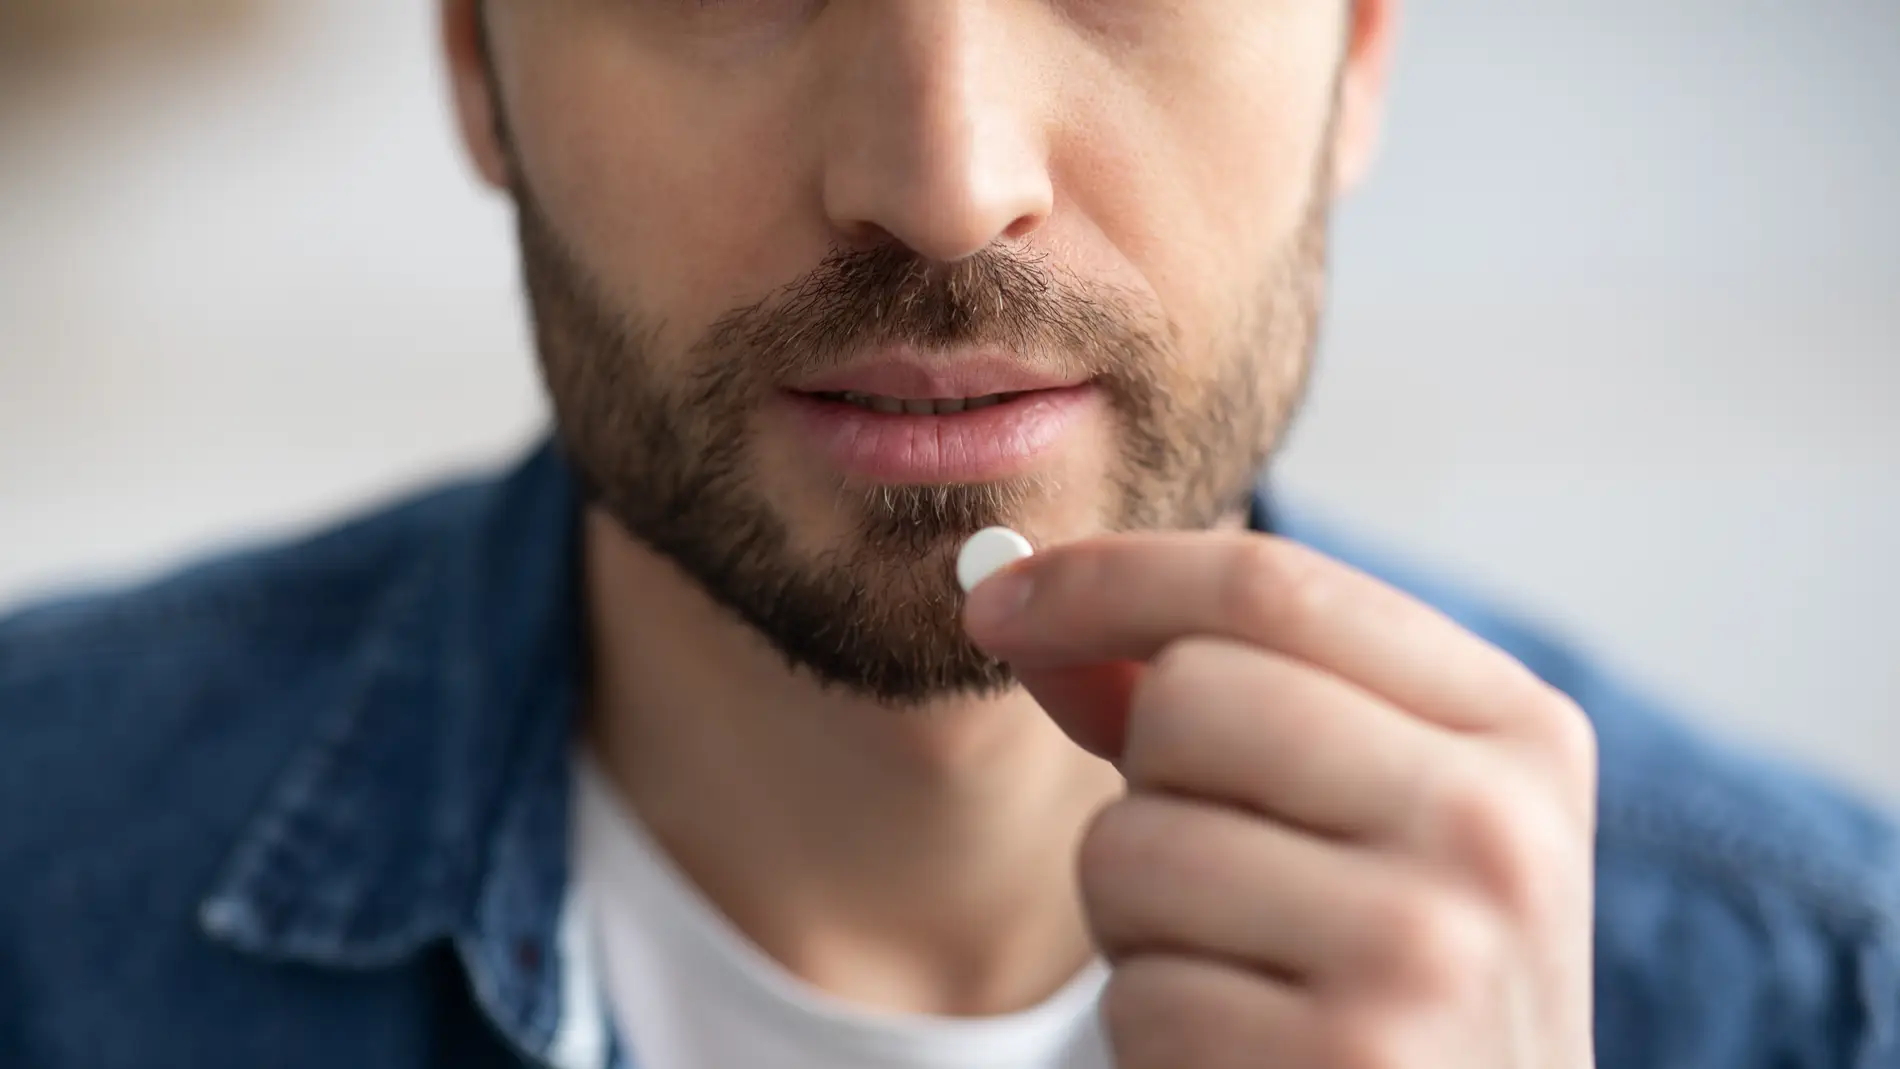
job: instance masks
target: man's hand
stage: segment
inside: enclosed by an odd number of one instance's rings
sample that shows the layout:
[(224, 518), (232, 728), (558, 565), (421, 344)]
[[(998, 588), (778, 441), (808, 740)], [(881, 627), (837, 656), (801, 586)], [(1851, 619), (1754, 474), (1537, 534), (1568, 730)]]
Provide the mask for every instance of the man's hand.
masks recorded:
[(1101, 814), (1083, 841), (1079, 877), (1093, 932), (1115, 969), (1103, 1006), (1107, 1028), (1122, 1069), (1584, 1069), (1592, 1064), (1591, 974), (1595, 740), (1581, 711), (1518, 663), (1415, 600), (1300, 546), (1261, 535), (1198, 533), (1108, 537), (1054, 549), (1003, 571), (972, 594), (964, 622), (974, 641), (1011, 664), (1043, 706), (1078, 743), (1119, 764), (1130, 791)]

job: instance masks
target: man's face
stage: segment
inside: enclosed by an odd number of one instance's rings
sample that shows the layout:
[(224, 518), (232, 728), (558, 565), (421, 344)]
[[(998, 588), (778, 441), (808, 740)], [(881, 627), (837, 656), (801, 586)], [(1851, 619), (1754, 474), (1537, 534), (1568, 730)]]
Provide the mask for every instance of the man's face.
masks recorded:
[(819, 681), (901, 706), (1007, 687), (1009, 673), (962, 638), (952, 563), (959, 542), (983, 525), (1008, 524), (1045, 543), (1121, 529), (1213, 526), (1244, 508), (1255, 475), (1285, 430), (1308, 370), (1321, 297), (1341, 92), (1357, 39), (1345, 3), (1310, 0), (489, 0), (489, 57), (464, 116), (492, 122), (490, 174), (513, 193), (538, 344), (562, 439), (600, 507)]

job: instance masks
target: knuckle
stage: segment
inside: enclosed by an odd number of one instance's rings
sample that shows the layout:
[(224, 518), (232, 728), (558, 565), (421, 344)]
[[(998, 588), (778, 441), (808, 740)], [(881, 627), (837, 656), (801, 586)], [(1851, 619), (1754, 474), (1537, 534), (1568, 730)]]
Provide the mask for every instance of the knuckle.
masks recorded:
[(1335, 1013), (1327, 1022), (1316, 1045), (1319, 1063), (1330, 1069), (1409, 1069), (1417, 1060), (1404, 1033), (1384, 1017), (1363, 1013)]
[(1234, 557), (1223, 591), (1223, 612), (1241, 634), (1263, 638), (1324, 613), (1328, 587), (1322, 570), (1300, 552), (1265, 537), (1252, 540)]
[(1536, 915), (1546, 907), (1554, 892), (1553, 883), (1562, 870), (1556, 859), (1556, 845), (1565, 839), (1552, 821), (1540, 819), (1541, 804), (1532, 798), (1515, 798), (1503, 785), (1467, 777), (1441, 789), (1435, 808), (1436, 840), (1453, 865), (1490, 899), (1517, 917)]
[(1374, 929), (1379, 933), (1379, 965), (1384, 979), (1408, 995), (1436, 1002), (1455, 1002), (1465, 999), (1490, 974), (1501, 944), (1496, 925), (1479, 906), (1463, 896), (1444, 889), (1415, 886), (1388, 899)]
[(1513, 711), (1512, 722), (1518, 726), (1516, 733), (1529, 752), (1555, 770), (1561, 783), (1567, 786), (1594, 785), (1598, 759), (1598, 742), (1594, 726), (1589, 716), (1573, 698), (1545, 681), (1528, 668), (1518, 665), (1515, 678), (1506, 688)]
[(1594, 784), (1599, 756), (1597, 735), (1589, 717), (1577, 703), (1565, 694), (1552, 690), (1547, 694), (1542, 712), (1536, 719), (1547, 747), (1567, 783)]

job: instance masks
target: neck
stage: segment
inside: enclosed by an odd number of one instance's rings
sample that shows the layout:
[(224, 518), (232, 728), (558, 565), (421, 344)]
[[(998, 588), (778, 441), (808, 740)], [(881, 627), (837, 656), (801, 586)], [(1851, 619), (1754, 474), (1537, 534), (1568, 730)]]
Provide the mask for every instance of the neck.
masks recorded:
[(1073, 978), (1093, 957), (1074, 880), (1074, 853), (1087, 820), (1122, 789), (1115, 770), (1072, 745), (1025, 694), (985, 701), (955, 700), (927, 710), (900, 712), (820, 687), (789, 668), (756, 634), (718, 609), (686, 578), (598, 514), (588, 520), (588, 580), (595, 651), (589, 739), (612, 781), (675, 863), (754, 943), (794, 974), (834, 995), (880, 1008), (945, 1015), (979, 1015), (1019, 1010), (1042, 1000)]

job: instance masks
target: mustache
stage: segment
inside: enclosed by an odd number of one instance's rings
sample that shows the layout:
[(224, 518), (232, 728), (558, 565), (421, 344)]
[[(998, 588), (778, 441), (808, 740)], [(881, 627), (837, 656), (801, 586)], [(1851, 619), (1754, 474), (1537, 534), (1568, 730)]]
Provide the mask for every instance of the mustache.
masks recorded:
[(836, 370), (870, 348), (903, 347), (928, 352), (977, 347), (1005, 349), (1039, 369), (1095, 378), (1128, 377), (1160, 346), (1138, 317), (1127, 294), (1099, 283), (1087, 283), (1053, 266), (1045, 255), (993, 247), (954, 263), (929, 262), (899, 244), (859, 250), (834, 249), (815, 269), (754, 305), (735, 310), (716, 321), (696, 348), (711, 356), (710, 368), (741, 358), (761, 383), (780, 382)]

